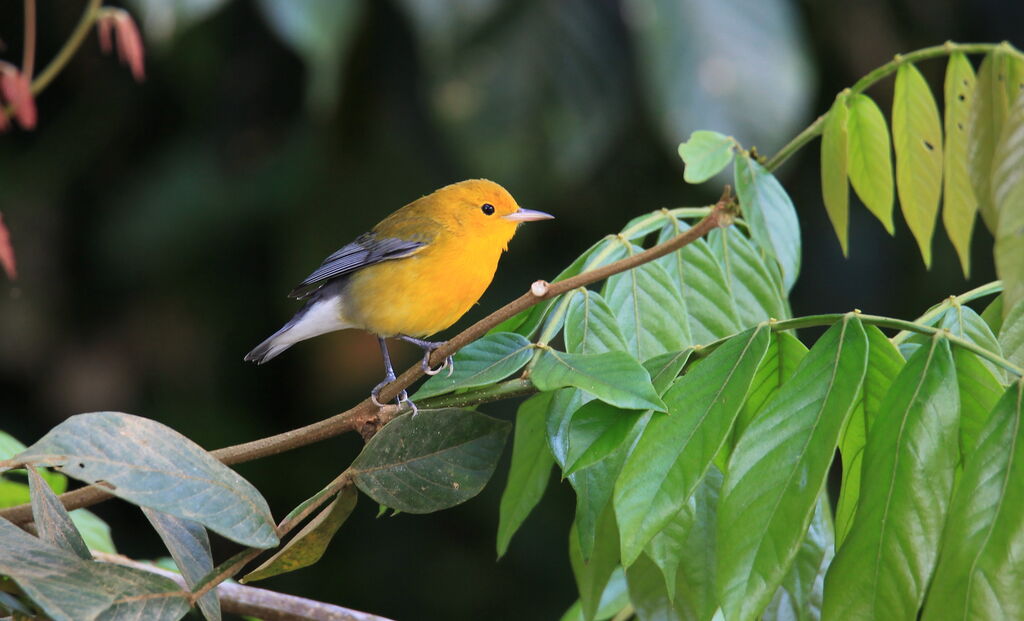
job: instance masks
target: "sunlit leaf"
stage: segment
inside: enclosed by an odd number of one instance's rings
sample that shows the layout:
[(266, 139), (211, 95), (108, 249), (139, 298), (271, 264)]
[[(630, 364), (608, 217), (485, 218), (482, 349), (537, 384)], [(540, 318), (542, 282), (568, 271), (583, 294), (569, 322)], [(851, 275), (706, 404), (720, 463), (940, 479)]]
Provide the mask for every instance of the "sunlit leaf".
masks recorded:
[[(941, 328), (950, 331), (953, 335), (975, 344), (997, 355), (1002, 355), (1000, 344), (986, 322), (971, 308), (960, 304), (955, 304), (924, 324)], [(900, 344), (900, 351), (907, 359), (922, 346), (930, 346), (930, 336), (915, 334)], [(1005, 380), (1005, 372), (1002, 368), (985, 359), (983, 363), (999, 380)]]
[(960, 398), (960, 435), (959, 446), (961, 455), (966, 456), (974, 451), (978, 437), (998, 399), (1002, 396), (1004, 388), (980, 358), (972, 352), (956, 347), (953, 352)]
[(859, 93), (850, 95), (848, 101), (849, 115), (847, 124), (848, 134), (848, 164), (850, 181), (858, 196), (868, 209), (883, 225), (889, 234), (893, 234), (893, 203), (894, 189), (892, 156), (888, 126), (881, 110), (870, 97)]
[(782, 319), (789, 317), (787, 305), (782, 293), (782, 285), (768, 268), (766, 259), (742, 233), (735, 226), (727, 228), (714, 230), (708, 236), (709, 246), (718, 258), (736, 304), (738, 319), (742, 328), (747, 328), (771, 318)]
[(1005, 319), (998, 330), (999, 334), (998, 340), (1002, 350), (1007, 359), (1019, 366), (1024, 367), (1024, 301), (1018, 301), (1006, 314)]
[(76, 509), (70, 512), (71, 519), (82, 536), (87, 546), (91, 550), (112, 554), (116, 554), (117, 550), (112, 539), (110, 526), (100, 518), (86, 509)]
[(763, 621), (819, 621), (823, 596), (824, 577), (834, 555), (834, 528), (827, 498), (823, 493), (817, 502), (808, 531), (803, 540), (788, 573), (762, 616)]
[(629, 409), (653, 409), (665, 412), (665, 406), (651, 384), (650, 376), (640, 363), (623, 351), (614, 351), (597, 354), (569, 354), (549, 348), (543, 350), (532, 372), (531, 379), (540, 391), (548, 391), (570, 386), (579, 388), (612, 405)]
[(847, 91), (843, 91), (836, 98), (826, 117), (820, 149), (820, 167), (823, 198), (827, 213), (838, 238), (844, 255), (848, 255), (849, 203), (849, 188), (847, 176), (848, 164), (848, 127)]
[(491, 333), (468, 345), (457, 353), (454, 358), (455, 367), (450, 376), (446, 370), (435, 375), (422, 385), (412, 398), (416, 400), (446, 393), (455, 390), (490, 385), (506, 378), (526, 365), (533, 353), (532, 344), (524, 337), (515, 333)]
[(1008, 113), (1002, 129), (1002, 135), (996, 145), (992, 161), (991, 191), (997, 222), (994, 252), (996, 274), (1003, 282), (1006, 311), (1024, 299), (1024, 207), (1024, 117), (1024, 86), (1022, 86)]
[(580, 288), (569, 294), (569, 303), (564, 330), (566, 351), (572, 353), (600, 353), (619, 350), (626, 350), (626, 343), (613, 314), (600, 294), (585, 288)]
[(703, 183), (720, 172), (732, 161), (736, 145), (735, 140), (728, 136), (712, 131), (700, 130), (692, 133), (687, 141), (679, 145), (678, 150), (679, 155), (685, 164), (684, 173), (684, 178), (687, 183), (696, 184)]
[(751, 383), (746, 399), (741, 409), (733, 431), (733, 437), (738, 439), (753, 419), (761, 412), (763, 408), (777, 393), (785, 382), (790, 379), (801, 361), (808, 351), (807, 347), (794, 336), (785, 332), (773, 332), (771, 336), (771, 341)]
[(513, 536), (542, 497), (549, 481), (554, 460), (548, 447), (545, 432), (548, 411), (554, 400), (556, 392), (544, 392), (529, 398), (520, 405), (515, 418), (515, 427), (511, 461), (507, 481), (500, 503), (497, 536), (497, 553), (499, 557), (504, 555)]
[(977, 203), (971, 183), (968, 165), (970, 116), (975, 97), (975, 74), (972, 66), (966, 55), (960, 52), (955, 52), (949, 56), (944, 85), (945, 110), (944, 115), (945, 144), (944, 153), (943, 196), (943, 220), (946, 231), (959, 257), (965, 278), (970, 275), (970, 245), (977, 209)]
[(694, 352), (695, 348), (689, 348), (676, 352), (669, 352), (654, 357), (644, 362), (643, 366), (650, 374), (653, 386), (659, 395), (663, 395), (675, 380)]
[(792, 201), (778, 180), (758, 162), (745, 156), (735, 159), (735, 181), (741, 209), (750, 227), (751, 237), (771, 256), (777, 260), (782, 273), (784, 291), (789, 293), (799, 274), (801, 258), (801, 241), (799, 224)]
[[(627, 589), (625, 575), (620, 566), (614, 570), (601, 596), (599, 605), (594, 617), (594, 621), (606, 621), (612, 618), (629, 604), (629, 595)], [(578, 599), (561, 617), (560, 621), (585, 621), (581, 604)]]

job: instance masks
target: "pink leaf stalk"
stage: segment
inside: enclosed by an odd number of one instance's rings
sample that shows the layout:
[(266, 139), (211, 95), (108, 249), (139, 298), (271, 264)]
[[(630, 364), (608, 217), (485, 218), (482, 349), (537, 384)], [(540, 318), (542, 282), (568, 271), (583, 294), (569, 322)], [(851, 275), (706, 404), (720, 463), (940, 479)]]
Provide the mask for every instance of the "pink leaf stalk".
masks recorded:
[(17, 279), (16, 261), (13, 247), (10, 241), (10, 237), (9, 232), (3, 221), (2, 213), (0, 213), (0, 264), (11, 281)]
[[(11, 113), (21, 127), (28, 130), (33, 129), (36, 125), (38, 116), (34, 99), (31, 92), (31, 84), (29, 79), (15, 67), (7, 63), (3, 63), (0, 67), (0, 98), (11, 108)], [(0, 123), (0, 128), (4, 128), (6, 124), (6, 119)]]
[(145, 56), (143, 42), (138, 27), (129, 13), (122, 9), (108, 7), (103, 9), (97, 20), (97, 31), (101, 48), (104, 53), (110, 53), (112, 46), (112, 38), (116, 40), (117, 55), (121, 62), (128, 65), (134, 79), (138, 82), (144, 81), (145, 75), (144, 60)]

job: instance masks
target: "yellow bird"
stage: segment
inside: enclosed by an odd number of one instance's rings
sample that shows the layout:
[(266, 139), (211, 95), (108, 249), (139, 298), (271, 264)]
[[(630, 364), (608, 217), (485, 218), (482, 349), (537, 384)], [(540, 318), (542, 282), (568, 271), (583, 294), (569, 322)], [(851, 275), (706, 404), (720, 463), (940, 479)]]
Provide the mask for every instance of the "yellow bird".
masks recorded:
[[(423, 370), (432, 375), (453, 364), (450, 357), (437, 369), (429, 368), (429, 356), (442, 343), (423, 339), (451, 326), (476, 303), (493, 279), (499, 259), (521, 222), (554, 218), (542, 212), (520, 208), (512, 196), (499, 184), (483, 179), (461, 181), (442, 188), (399, 209), (357, 239), (327, 257), (319, 267), (289, 293), (290, 297), (309, 300), (288, 323), (246, 355), (245, 360), (263, 364), (298, 342), (324, 333), (349, 328), (363, 329), (378, 336), (386, 372), (385, 379), (370, 392), (375, 404), (381, 389), (396, 378), (385, 339), (393, 336), (423, 348)], [(409, 400), (404, 390), (398, 397), (399, 404)]]

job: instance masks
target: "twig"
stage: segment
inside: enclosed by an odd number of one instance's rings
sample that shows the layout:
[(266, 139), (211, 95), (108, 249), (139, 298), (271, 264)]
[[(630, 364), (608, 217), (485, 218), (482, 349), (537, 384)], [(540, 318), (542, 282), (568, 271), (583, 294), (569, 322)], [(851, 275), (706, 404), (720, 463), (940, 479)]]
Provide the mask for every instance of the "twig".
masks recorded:
[[(216, 591), (223, 612), (238, 615), (254, 617), (269, 621), (391, 621), (387, 618), (318, 601), (284, 594), (256, 587), (231, 583), (217, 585)], [(93, 551), (93, 555), (97, 560), (143, 570), (169, 578), (184, 588), (188, 588), (180, 574), (134, 560), (124, 556)]]
[(89, 0), (87, 6), (74, 30), (64, 45), (50, 63), (33, 81), (31, 85), (31, 91), (33, 95), (38, 95), (54, 79), (70, 60), (81, 45), (95, 21), (98, 10), (101, 4), (101, 0)]
[(26, 79), (31, 80), (34, 70), (34, 66), (36, 43), (36, 5), (35, 0), (24, 0), (24, 35), (23, 58), (21, 72)]
[[(431, 364), (435, 365), (477, 339), (502, 322), (540, 302), (639, 266), (671, 253), (699, 239), (714, 229), (731, 222), (733, 213), (731, 190), (727, 185), (722, 196), (706, 216), (684, 232), (644, 251), (564, 280), (548, 284), (539, 295), (533, 289), (482, 319), (457, 335), (433, 352)], [(350, 431), (380, 428), (401, 412), (398, 407), (391, 405), (379, 409), (368, 398), (351, 409), (313, 424), (269, 437), (211, 451), (212, 456), (229, 465), (259, 459), (325, 440)], [(61, 494), (60, 499), (67, 509), (87, 507), (113, 496), (92, 484), (74, 491)], [(380, 401), (390, 401), (424, 374), (418, 362), (382, 390), (379, 397)], [(31, 505), (25, 504), (0, 510), (0, 517), (18, 524), (32, 520)]]

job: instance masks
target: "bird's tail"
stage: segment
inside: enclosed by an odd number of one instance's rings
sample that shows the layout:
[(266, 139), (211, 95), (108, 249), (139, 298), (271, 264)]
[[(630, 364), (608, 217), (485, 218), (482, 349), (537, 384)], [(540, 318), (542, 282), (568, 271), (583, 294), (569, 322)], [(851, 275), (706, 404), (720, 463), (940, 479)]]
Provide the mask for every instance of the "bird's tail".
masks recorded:
[(297, 341), (286, 337), (294, 324), (294, 319), (258, 345), (244, 357), (245, 361), (253, 362), (259, 365), (265, 363), (278, 355), (287, 349)]
[(336, 290), (324, 288), (301, 309), (280, 329), (257, 346), (245, 356), (244, 360), (262, 364), (270, 360), (298, 342), (324, 333), (352, 327), (341, 318), (339, 300)]

